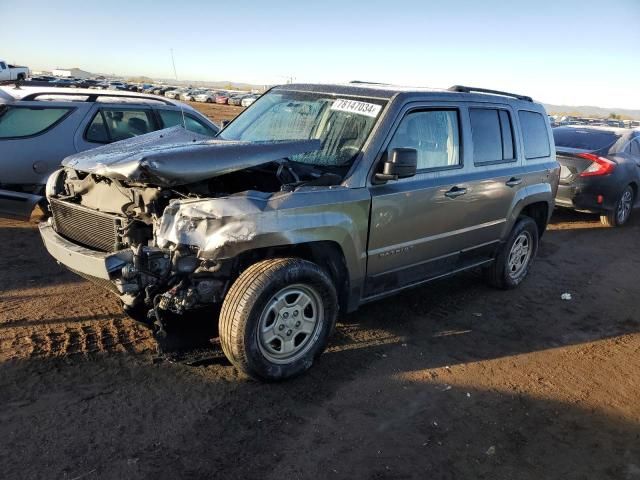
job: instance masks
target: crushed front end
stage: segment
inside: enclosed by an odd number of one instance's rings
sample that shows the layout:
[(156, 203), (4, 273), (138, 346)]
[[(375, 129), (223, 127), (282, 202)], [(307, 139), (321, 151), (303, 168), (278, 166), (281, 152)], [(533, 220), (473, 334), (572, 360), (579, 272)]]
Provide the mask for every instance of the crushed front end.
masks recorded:
[(318, 142), (301, 141), (259, 143), (216, 141), (176, 128), (113, 144), (69, 157), (63, 163), (64, 167), (51, 175), (45, 188), (51, 215), (39, 228), (47, 250), (59, 262), (78, 274), (109, 289), (120, 297), (126, 311), (135, 319), (151, 324), (158, 321), (164, 312), (176, 314), (221, 303), (228, 288), (234, 266), (233, 244), (250, 241), (269, 200), (289, 196), (299, 184), (337, 182), (335, 175), (324, 175), (312, 168), (304, 167), (296, 171), (285, 162), (277, 160), (293, 153), (318, 148)]
[(46, 249), (59, 262), (76, 273), (108, 289), (119, 296), (126, 310), (137, 319), (150, 324), (160, 315), (158, 309), (180, 314), (188, 310), (221, 302), (228, 274), (216, 260), (199, 258), (199, 248), (191, 245), (163, 243), (163, 249), (158, 246), (156, 233), (160, 228), (163, 211), (175, 197), (175, 192), (155, 187), (131, 186), (119, 181), (87, 175), (81, 179), (75, 171), (67, 169), (58, 172), (58, 189), (49, 196), (51, 215), (47, 222), (41, 223), (40, 230)]

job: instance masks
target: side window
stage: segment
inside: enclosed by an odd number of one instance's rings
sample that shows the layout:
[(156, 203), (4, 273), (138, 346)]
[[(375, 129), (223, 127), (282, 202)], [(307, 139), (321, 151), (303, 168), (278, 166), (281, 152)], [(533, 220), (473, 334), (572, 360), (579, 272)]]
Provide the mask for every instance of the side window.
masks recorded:
[(515, 161), (515, 152), (513, 140), (513, 131), (512, 124), (509, 112), (505, 110), (482, 108), (470, 108), (469, 112), (473, 143), (474, 163), (478, 164)]
[(1, 68), (3, 70), (7, 68), (5, 63), (4, 62), (0, 62), (0, 70)]
[[(197, 119), (186, 113), (185, 112), (184, 121), (187, 130), (197, 133), (210, 136), (215, 136), (218, 132), (203, 123)], [(161, 118), (163, 128), (167, 128), (183, 124), (183, 117), (181, 111), (173, 110), (158, 110)]]
[(520, 110), (518, 114), (520, 121), (523, 137), (525, 159), (533, 159), (542, 157), (546, 157), (550, 155), (550, 148), (547, 127), (547, 123), (544, 118), (540, 113)]
[(87, 130), (85, 135), (85, 139), (90, 142), (99, 143), (109, 143), (109, 135), (104, 118), (101, 110), (95, 116), (89, 126)]
[(630, 142), (630, 146), (629, 153), (632, 155), (640, 157), (640, 137), (637, 137)]
[(48, 129), (54, 126), (65, 118), (72, 109), (71, 108), (47, 107), (10, 107), (0, 108), (0, 139), (28, 137), (43, 133)]
[(108, 143), (126, 139), (151, 132), (155, 129), (152, 120), (150, 110), (124, 110), (108, 108), (103, 108), (95, 115), (85, 133), (85, 139), (90, 142), (99, 143)]
[(409, 113), (403, 118), (394, 135), (389, 145), (388, 150), (395, 148), (414, 148), (418, 153), (417, 170), (424, 170), (460, 166), (460, 158), (459, 123), (457, 110), (428, 110)]

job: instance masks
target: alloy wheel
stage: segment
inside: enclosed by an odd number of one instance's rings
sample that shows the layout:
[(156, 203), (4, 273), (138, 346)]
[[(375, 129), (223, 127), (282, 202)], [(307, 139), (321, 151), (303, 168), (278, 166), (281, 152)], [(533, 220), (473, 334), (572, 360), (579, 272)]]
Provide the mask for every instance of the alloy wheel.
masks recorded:
[(297, 284), (283, 288), (275, 294), (267, 304), (261, 315), (258, 325), (258, 344), (262, 354), (271, 362), (280, 364), (293, 362), (305, 354), (312, 346), (314, 337), (321, 327), (323, 320), (323, 304), (320, 296), (312, 286)]

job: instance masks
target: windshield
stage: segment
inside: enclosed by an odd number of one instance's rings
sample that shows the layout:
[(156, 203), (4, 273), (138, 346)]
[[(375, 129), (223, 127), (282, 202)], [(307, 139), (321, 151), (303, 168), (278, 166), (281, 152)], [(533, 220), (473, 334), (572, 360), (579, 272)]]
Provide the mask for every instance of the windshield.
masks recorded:
[(357, 98), (359, 99), (342, 98), (329, 94), (284, 91), (273, 91), (261, 97), (247, 110), (222, 131), (218, 137), (229, 140), (252, 141), (289, 140), (304, 140), (317, 139), (321, 141), (321, 150), (291, 156), (290, 161), (322, 166), (348, 166), (355, 158), (366, 141), (386, 102), (379, 99)]

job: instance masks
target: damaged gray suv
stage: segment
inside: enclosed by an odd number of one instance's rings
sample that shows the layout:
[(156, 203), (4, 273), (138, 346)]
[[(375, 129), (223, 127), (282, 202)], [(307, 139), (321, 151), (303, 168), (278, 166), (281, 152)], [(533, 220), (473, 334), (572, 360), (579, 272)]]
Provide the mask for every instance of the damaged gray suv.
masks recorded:
[(482, 268), (492, 286), (512, 289), (525, 279), (554, 206), (559, 170), (545, 109), (526, 96), (458, 86), (443, 91), (355, 83), (344, 85), (290, 85), (272, 88), (213, 139), (176, 127), (69, 156), (45, 186), (52, 216), (39, 228), (48, 252), (69, 269), (114, 291), (132, 317), (152, 325), (159, 339), (169, 331), (167, 324), (186, 325), (197, 309), (210, 308), (212, 322), (217, 322), (223, 352), (240, 371), (265, 380), (285, 379), (307, 370), (326, 347), (338, 314), (402, 290), (470, 268)]

